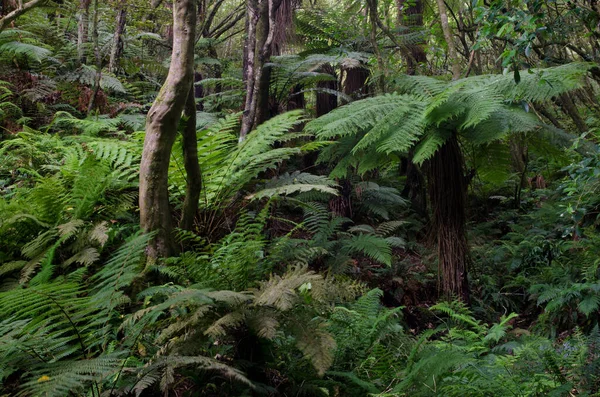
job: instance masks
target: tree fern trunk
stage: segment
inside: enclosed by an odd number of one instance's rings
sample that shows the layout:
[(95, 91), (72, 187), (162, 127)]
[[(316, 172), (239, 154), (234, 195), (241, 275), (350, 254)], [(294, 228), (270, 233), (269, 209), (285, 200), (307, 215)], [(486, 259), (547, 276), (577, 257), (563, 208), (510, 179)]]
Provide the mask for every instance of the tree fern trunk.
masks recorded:
[(465, 225), (466, 193), (467, 185), (464, 173), (464, 162), (461, 149), (455, 133), (439, 150), (429, 161), (429, 193), (433, 215), (432, 220), (432, 227), (438, 247), (438, 262), (440, 283), (442, 291), (446, 297), (458, 297), (469, 303), (469, 292), (467, 278), (467, 269), (470, 262), (470, 258)]
[(172, 222), (168, 194), (168, 170), (171, 151), (176, 136), (178, 124), (192, 85), (196, 14), (195, 2), (191, 0), (173, 0), (173, 47), (171, 64), (167, 78), (147, 116), (146, 133), (140, 168), (140, 184), (139, 188), (140, 220), (141, 227), (144, 231), (157, 233), (146, 251), (150, 259), (169, 255), (173, 248), (171, 238)]
[[(333, 94), (322, 92), (317, 91), (316, 98), (316, 116), (319, 117), (330, 112), (337, 107), (337, 96)], [(323, 81), (317, 83), (317, 88), (332, 90), (338, 90), (338, 85), (336, 81)], [(328, 63), (321, 66), (319, 70), (320, 73), (325, 73), (329, 74), (334, 77), (336, 77), (335, 70), (331, 64)]]
[(360, 65), (349, 67), (344, 68), (345, 76), (343, 83), (343, 92), (348, 95), (352, 96), (353, 98), (358, 99), (368, 96), (369, 92), (369, 88), (367, 84), (366, 84), (370, 74), (369, 70), (365, 68)]
[[(317, 118), (330, 112), (337, 107), (338, 100), (337, 95), (324, 92), (317, 91), (316, 96), (316, 114)], [(319, 152), (317, 151), (312, 151), (305, 154), (303, 158), (303, 164), (305, 169), (310, 169), (315, 167)], [(322, 81), (317, 83), (317, 88), (331, 90), (333, 91), (338, 89), (338, 82), (334, 80), (335, 81)], [(327, 63), (321, 66), (318, 71), (320, 73), (326, 73), (335, 78), (336, 74), (334, 67), (331, 64)]]

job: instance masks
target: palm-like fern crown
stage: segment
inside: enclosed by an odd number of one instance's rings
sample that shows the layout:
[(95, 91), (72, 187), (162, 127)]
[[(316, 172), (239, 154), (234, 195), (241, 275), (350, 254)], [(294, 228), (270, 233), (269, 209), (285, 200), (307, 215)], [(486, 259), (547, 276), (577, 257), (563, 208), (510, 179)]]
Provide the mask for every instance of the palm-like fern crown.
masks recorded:
[(361, 156), (360, 162), (377, 163), (370, 157), (382, 154), (403, 153), (416, 146), (414, 161), (420, 163), (431, 157), (453, 132), (457, 132), (474, 144), (486, 144), (515, 132), (530, 132), (544, 127), (533, 115), (515, 105), (522, 103), (538, 103), (548, 101), (560, 94), (584, 87), (588, 73), (596, 65), (587, 63), (573, 63), (557, 67), (533, 70), (529, 73), (522, 73), (521, 81), (517, 84), (511, 75), (491, 75), (477, 76), (451, 82), (423, 76), (404, 76), (398, 80), (398, 89), (401, 93), (388, 94), (351, 103), (309, 123), (306, 128), (310, 132), (314, 132), (321, 140), (339, 139), (338, 147), (344, 146), (344, 155)]

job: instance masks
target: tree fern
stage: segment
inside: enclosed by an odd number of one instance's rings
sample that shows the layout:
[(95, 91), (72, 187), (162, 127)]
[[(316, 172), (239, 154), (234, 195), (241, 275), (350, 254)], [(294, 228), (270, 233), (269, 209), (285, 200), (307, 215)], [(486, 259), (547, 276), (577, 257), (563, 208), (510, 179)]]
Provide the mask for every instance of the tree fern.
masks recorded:
[(420, 163), (431, 157), (444, 142), (452, 131), (457, 131), (471, 142), (479, 145), (500, 139), (509, 133), (538, 131), (544, 127), (541, 123), (525, 112), (509, 105), (520, 101), (545, 102), (557, 95), (583, 87), (592, 64), (575, 63), (553, 68), (535, 70), (518, 84), (509, 76), (494, 75), (472, 77), (448, 83), (431, 77), (419, 76), (404, 76), (398, 80), (398, 89), (405, 94), (389, 94), (357, 101), (336, 110), (309, 123), (305, 128), (324, 140), (353, 136), (359, 139), (344, 153), (356, 156), (365, 152), (392, 153), (405, 153), (418, 143), (415, 162)]

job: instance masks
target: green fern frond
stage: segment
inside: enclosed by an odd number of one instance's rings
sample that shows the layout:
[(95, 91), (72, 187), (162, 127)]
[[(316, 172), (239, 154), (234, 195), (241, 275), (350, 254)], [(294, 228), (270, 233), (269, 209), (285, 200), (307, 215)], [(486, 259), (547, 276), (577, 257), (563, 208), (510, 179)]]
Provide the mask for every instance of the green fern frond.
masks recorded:
[(346, 249), (351, 253), (360, 253), (386, 265), (391, 266), (392, 262), (392, 254), (389, 242), (383, 238), (375, 235), (363, 234), (355, 235), (347, 242), (345, 244)]
[(269, 181), (266, 185), (264, 189), (252, 194), (247, 198), (256, 199), (281, 195), (288, 195), (296, 193), (301, 193), (315, 190), (332, 195), (337, 195), (336, 183), (325, 176), (314, 175), (307, 173), (297, 171), (291, 174), (287, 173)]

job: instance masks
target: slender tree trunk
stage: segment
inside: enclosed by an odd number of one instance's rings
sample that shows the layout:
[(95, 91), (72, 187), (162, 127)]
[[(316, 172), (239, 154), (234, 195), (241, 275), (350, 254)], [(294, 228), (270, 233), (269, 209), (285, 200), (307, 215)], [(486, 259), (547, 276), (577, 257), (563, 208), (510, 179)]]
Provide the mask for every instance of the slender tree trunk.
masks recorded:
[(98, 0), (94, 0), (94, 8), (92, 34), (94, 48), (95, 64), (96, 70), (94, 82), (93, 91), (90, 101), (88, 105), (88, 115), (93, 111), (97, 101), (97, 97), (99, 92), (102, 74), (102, 58), (100, 52), (98, 30), (99, 15), (98, 4)]
[(256, 112), (253, 122), (253, 126), (259, 125), (270, 118), (269, 101), (271, 73), (272, 71), (270, 67), (265, 67), (266, 58), (271, 56), (272, 52), (272, 45), (267, 50), (268, 54), (264, 54), (267, 57), (261, 57), (261, 53), (271, 33), (271, 41), (274, 34), (275, 26), (275, 20), (271, 21), (269, 15), (272, 5), (272, 1), (263, 1), (261, 5), (260, 16), (257, 28), (257, 48), (262, 49), (259, 52), (257, 70), (260, 69), (260, 73), (257, 77), (257, 88), (254, 95), (256, 95)]
[[(240, 141), (243, 141), (252, 128), (264, 117), (263, 111), (260, 107), (266, 102), (268, 109), (268, 97), (270, 77), (270, 71), (265, 72), (264, 66), (271, 56), (275, 37), (277, 8), (281, 5), (281, 0), (263, 0), (256, 7), (252, 6), (252, 10), (256, 9), (257, 19), (257, 24), (254, 25), (253, 41), (255, 46), (259, 47), (256, 64), (250, 62), (250, 56), (256, 52), (248, 50), (248, 72), (246, 101), (240, 134)], [(257, 40), (257, 25), (261, 15), (263, 20), (262, 31), (262, 36)], [(250, 0), (247, 4), (254, 3), (254, 0)], [(250, 47), (252, 42), (248, 42)], [(248, 35), (250, 38), (250, 30)]]
[(202, 181), (201, 176), (201, 171), (199, 166), (197, 142), (196, 127), (196, 115), (195, 92), (194, 87), (191, 86), (185, 108), (185, 115), (187, 119), (182, 138), (182, 144), (184, 160), (184, 165), (186, 172), (186, 194), (183, 206), (180, 228), (187, 230), (192, 230), (194, 221), (197, 213)]
[[(402, 0), (396, 0), (397, 10), (397, 24), (400, 26), (405, 26), (414, 29), (422, 29), (423, 25), (423, 10), (424, 12), (423, 0), (416, 0), (412, 1)], [(413, 44), (407, 44), (407, 48), (402, 51), (407, 67), (407, 74), (411, 75), (415, 75), (419, 65), (427, 62), (427, 57), (423, 48), (424, 40), (420, 40)]]
[(80, 0), (79, 7), (78, 18), (77, 16), (78, 24), (78, 30), (77, 49), (79, 61), (83, 64), (87, 64), (87, 59), (85, 49), (85, 45), (88, 40), (89, 11), (91, 0)]
[(175, 140), (179, 121), (191, 89), (194, 73), (193, 65), (196, 19), (196, 9), (194, 0), (173, 0), (173, 43), (172, 58), (167, 78), (147, 116), (146, 134), (140, 167), (140, 184), (139, 188), (140, 220), (141, 228), (146, 232), (156, 233), (147, 250), (149, 259), (167, 256), (174, 250), (171, 237), (172, 219), (168, 195), (168, 170), (171, 151)]
[(254, 98), (254, 89), (257, 71), (260, 66), (255, 65), (256, 51), (256, 32), (257, 26), (260, 16), (260, 5), (259, 0), (247, 0), (247, 14), (246, 29), (247, 35), (244, 46), (244, 79), (246, 86), (246, 95), (239, 140), (243, 141), (252, 128), (256, 109), (256, 101)]
[(379, 46), (377, 39), (377, 31), (378, 9), (377, 0), (368, 0), (368, 10), (370, 26), (370, 37), (371, 45), (375, 54), (379, 71), (379, 75), (377, 79), (377, 87), (381, 93), (385, 93), (385, 84), (387, 77), (387, 73), (385, 65)]
[[(194, 98), (197, 99), (202, 99), (204, 96), (204, 89), (202, 85), (198, 84), (194, 84)], [(195, 71), (194, 76), (194, 83), (199, 83), (203, 78), (201, 74)], [(203, 111), (204, 109), (203, 103), (202, 101), (198, 101), (196, 108), (197, 111)]]
[[(419, 167), (411, 161), (415, 150), (410, 150), (403, 170), (406, 176), (406, 182), (401, 194), (405, 197), (409, 199), (414, 210), (422, 216), (427, 217), (427, 192), (425, 179)], [(412, 30), (419, 30), (423, 28), (423, 15), (424, 7), (423, 0), (416, 0), (412, 1), (404, 0), (396, 0), (397, 12), (397, 22), (398, 26), (405, 26)], [(416, 75), (420, 64), (427, 64), (427, 57), (423, 47), (424, 43), (422, 39), (417, 42), (408, 44), (402, 50), (402, 54), (405, 60), (407, 73), (409, 75)]]
[(120, 58), (123, 52), (123, 35), (125, 32), (126, 27), (127, 7), (125, 0), (122, 0), (119, 5), (119, 9), (117, 14), (117, 18), (115, 32), (114, 34), (109, 63), (109, 73), (116, 73), (118, 68)]
[(439, 9), (441, 25), (444, 36), (447, 43), (448, 49), (448, 58), (452, 68), (452, 74), (454, 80), (459, 79), (461, 75), (461, 71), (460, 60), (459, 60), (451, 28), (448, 21), (447, 10), (444, 0), (436, 0)]

